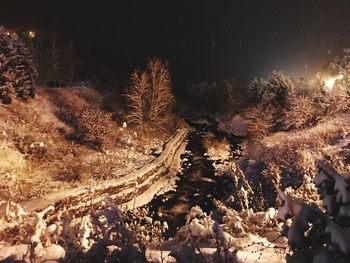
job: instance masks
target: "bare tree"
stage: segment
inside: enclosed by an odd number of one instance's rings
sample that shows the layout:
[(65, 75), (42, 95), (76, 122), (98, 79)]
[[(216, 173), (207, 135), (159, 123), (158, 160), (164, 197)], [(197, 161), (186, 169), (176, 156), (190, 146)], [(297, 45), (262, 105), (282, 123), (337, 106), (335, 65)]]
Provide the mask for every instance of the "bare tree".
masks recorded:
[(48, 58), (48, 62), (50, 63), (49, 67), (51, 70), (50, 74), (54, 81), (59, 81), (65, 66), (64, 55), (64, 49), (59, 45), (58, 40), (58, 35), (57, 31), (53, 30), (52, 30), (48, 40), (49, 40), (49, 46), (47, 52)]
[(171, 113), (171, 109), (175, 101), (172, 91), (172, 86), (168, 63), (164, 63), (157, 59), (153, 59), (148, 62), (147, 70), (150, 78), (151, 86), (151, 96), (149, 102), (148, 117), (151, 122), (159, 127), (163, 127), (164, 124), (168, 124), (172, 116)]
[(168, 64), (158, 59), (153, 59), (149, 61), (145, 70), (135, 70), (131, 76), (131, 86), (126, 95), (128, 101), (128, 105), (130, 109), (128, 116), (130, 122), (142, 127), (147, 122), (152, 123), (153, 126), (160, 128), (165, 128), (169, 124), (172, 117), (171, 110), (175, 101), (174, 96), (172, 93), (172, 87), (170, 73)]
[(133, 123), (142, 128), (145, 121), (146, 115), (146, 109), (147, 93), (149, 89), (149, 78), (145, 71), (135, 70), (131, 76), (131, 87), (126, 95), (130, 109), (128, 116), (127, 116), (130, 123)]
[(65, 56), (66, 67), (67, 75), (67, 80), (72, 83), (77, 79), (79, 72), (80, 62), (77, 55), (77, 51), (75, 43), (73, 41), (69, 41), (69, 43), (66, 49)]

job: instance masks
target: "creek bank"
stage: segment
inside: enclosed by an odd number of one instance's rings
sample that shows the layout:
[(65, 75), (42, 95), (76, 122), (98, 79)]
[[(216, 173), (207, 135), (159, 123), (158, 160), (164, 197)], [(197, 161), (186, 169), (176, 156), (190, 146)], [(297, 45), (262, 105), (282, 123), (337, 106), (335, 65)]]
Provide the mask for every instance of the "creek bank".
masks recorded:
[(86, 206), (88, 200), (88, 205), (92, 206), (100, 202), (103, 197), (107, 195), (111, 197), (117, 205), (125, 204), (131, 201), (136, 197), (143, 193), (148, 189), (163, 176), (167, 174), (172, 163), (173, 159), (186, 137), (188, 132), (188, 131), (185, 127), (177, 132), (173, 138), (167, 143), (162, 153), (157, 159), (140, 169), (125, 176), (124, 177), (107, 181), (94, 186), (90, 185), (86, 185), (60, 192), (49, 194), (45, 196), (22, 202), (20, 204), (26, 212), (38, 211), (42, 210), (51, 205), (58, 209), (64, 207), (68, 210), (78, 210)]

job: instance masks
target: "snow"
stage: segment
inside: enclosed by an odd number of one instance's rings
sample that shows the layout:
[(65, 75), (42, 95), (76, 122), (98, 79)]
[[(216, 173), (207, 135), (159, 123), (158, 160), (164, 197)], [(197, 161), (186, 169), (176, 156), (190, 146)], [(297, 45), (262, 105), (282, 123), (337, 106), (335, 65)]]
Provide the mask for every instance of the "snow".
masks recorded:
[[(26, 213), (19, 215), (24, 218), (11, 218), (11, 222), (6, 225), (16, 225), (23, 228), (22, 239), (27, 237), (23, 236), (27, 230), (28, 240), (25, 241), (31, 245), (24, 244), (12, 246), (9, 244), (0, 244), (0, 261), (10, 257), (20, 260), (24, 260), (24, 262), (32, 262), (31, 257), (36, 262), (59, 261), (65, 257), (65, 250), (59, 245), (51, 243), (51, 238), (55, 232), (60, 230), (57, 226), (51, 225), (47, 226), (44, 216), (53, 210), (54, 206), (50, 206), (40, 212), (34, 212), (30, 214)], [(24, 210), (17, 207), (20, 205), (9, 207), (9, 210)], [(32, 221), (32, 224), (28, 223)]]
[[(325, 162), (318, 160), (316, 164), (318, 172), (314, 179), (314, 181), (327, 212), (324, 212), (313, 203), (309, 205), (299, 201), (294, 200), (284, 192), (279, 192), (277, 197), (276, 202), (279, 207), (277, 218), (285, 222), (288, 232), (288, 243), (293, 250), (297, 249), (310, 250), (315, 256), (312, 262), (332, 262), (336, 259), (345, 259), (350, 250), (350, 228), (347, 223), (349, 216), (349, 191), (348, 178), (340, 174)], [(292, 225), (286, 220), (292, 217)], [(326, 232), (330, 235), (331, 239), (326, 238)], [(320, 249), (318, 244), (323, 244), (324, 248)], [(305, 247), (306, 241), (308, 237), (308, 247)], [(311, 184), (309, 179), (305, 181)], [(312, 239), (308, 236), (313, 234)], [(314, 247), (313, 241), (317, 243)], [(316, 252), (312, 250), (316, 248)]]
[(325, 232), (330, 234), (332, 243), (333, 243), (339, 246), (340, 250), (345, 254), (347, 254), (350, 250), (350, 227), (346, 228), (342, 227), (337, 224), (333, 222), (329, 222), (326, 227)]
[(242, 239), (240, 243), (244, 249), (238, 250), (237, 255), (238, 259), (243, 262), (250, 263), (257, 263), (255, 262), (264, 263), (281, 263), (286, 262), (285, 255), (285, 248), (270, 242), (266, 239), (254, 234), (251, 234), (246, 237)]

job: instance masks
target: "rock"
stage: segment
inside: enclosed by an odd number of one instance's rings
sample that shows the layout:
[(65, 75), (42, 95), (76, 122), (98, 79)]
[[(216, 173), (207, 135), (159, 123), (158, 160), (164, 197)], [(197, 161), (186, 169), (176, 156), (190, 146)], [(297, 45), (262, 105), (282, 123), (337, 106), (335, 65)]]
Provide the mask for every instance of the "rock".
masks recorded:
[(160, 155), (162, 153), (163, 149), (163, 147), (161, 146), (157, 146), (159, 147), (154, 148), (151, 150), (153, 155)]
[(210, 178), (205, 177), (201, 177), (200, 180), (204, 182), (212, 183), (216, 183), (214, 182), (216, 181)]
[(22, 261), (23, 258), (30, 248), (30, 247), (31, 246), (22, 244), (22, 245), (11, 246), (7, 247), (0, 248), (0, 261), (12, 259), (12, 262), (18, 261)]
[(62, 262), (65, 256), (65, 251), (61, 246), (53, 244), (53, 245), (50, 246), (45, 248), (45, 252), (43, 256), (35, 260), (36, 263), (51, 262)]

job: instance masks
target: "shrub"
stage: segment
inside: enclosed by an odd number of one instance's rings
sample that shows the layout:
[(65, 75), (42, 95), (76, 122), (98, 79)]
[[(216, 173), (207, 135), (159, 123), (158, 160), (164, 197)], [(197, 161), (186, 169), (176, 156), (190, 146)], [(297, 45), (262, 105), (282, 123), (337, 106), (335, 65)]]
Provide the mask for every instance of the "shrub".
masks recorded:
[(255, 78), (255, 79), (251, 81), (248, 85), (247, 89), (247, 93), (249, 101), (252, 104), (256, 104), (263, 100), (263, 97), (267, 89), (268, 82), (266, 80), (262, 79)]
[(168, 64), (158, 59), (150, 59), (146, 69), (141, 71), (137, 70), (132, 73), (131, 78), (131, 86), (126, 95), (128, 101), (129, 111), (128, 117), (129, 122), (136, 124), (138, 126), (143, 126), (145, 122), (149, 122), (158, 128), (164, 128), (169, 125), (173, 117), (172, 112), (172, 106), (174, 105), (175, 99), (172, 92), (172, 87), (170, 73)]
[(339, 57), (337, 57), (330, 63), (329, 67), (332, 73), (338, 75), (340, 74), (344, 76), (343, 77), (342, 81), (348, 83), (349, 83), (350, 79), (350, 49), (348, 48), (343, 50), (343, 55)]
[(6, 104), (11, 103), (11, 97), (13, 96), (25, 99), (35, 96), (34, 82), (37, 76), (37, 72), (35, 67), (29, 50), (17, 35), (13, 33), (9, 34), (3, 27), (0, 27), (0, 99), (0, 103)]
[(278, 106), (285, 104), (287, 97), (293, 89), (293, 84), (290, 78), (281, 71), (273, 71), (270, 76), (269, 80), (259, 79), (255, 79), (248, 85), (247, 94), (251, 104), (259, 104), (257, 103), (266, 104), (270, 104)]
[(248, 123), (248, 134), (253, 137), (257, 139), (261, 138), (267, 134), (272, 131), (272, 130), (275, 125), (274, 109), (271, 107), (260, 104), (249, 108), (245, 111), (244, 116)]
[(218, 101), (219, 107), (232, 113), (232, 112), (236, 112), (238, 111), (245, 106), (246, 100), (244, 93), (241, 89), (238, 82), (234, 79), (223, 80), (219, 85), (220, 89), (219, 90), (219, 96)]
[(286, 107), (283, 110), (283, 128), (287, 130), (298, 129), (302, 129), (313, 124), (317, 123), (319, 117), (319, 111), (316, 106), (317, 106), (313, 100), (312, 96), (300, 95), (302, 96), (292, 96), (288, 98)]
[(95, 108), (86, 108), (77, 119), (76, 130), (76, 134), (81, 141), (82, 142), (95, 149), (100, 150), (104, 148), (109, 148), (115, 145), (116, 139), (119, 132), (117, 125), (113, 122), (111, 113), (108, 113)]
[(268, 84), (270, 94), (273, 98), (274, 102), (278, 104), (279, 105), (284, 105), (288, 96), (293, 90), (293, 84), (290, 78), (287, 76), (281, 71), (273, 71), (270, 77), (269, 82), (269, 86)]
[(331, 116), (348, 110), (350, 105), (349, 106), (349, 102), (350, 90), (349, 92), (347, 81), (341, 80), (337, 80), (331, 90), (325, 87), (325, 83), (323, 81), (321, 84), (317, 82), (317, 77), (316, 80), (312, 81), (308, 89), (313, 92), (308, 96), (313, 96), (316, 106), (319, 110), (319, 114), (321, 117), (326, 116)]
[(61, 120), (70, 127), (72, 128), (68, 133), (65, 129), (64, 131), (66, 139), (68, 139), (87, 146), (93, 149), (98, 150), (108, 149), (115, 146), (120, 131), (117, 125), (113, 120), (113, 114), (108, 112), (103, 111), (98, 108), (92, 108), (86, 107), (80, 114), (71, 110), (64, 109), (60, 110), (57, 114), (60, 120)]
[(332, 115), (338, 114), (344, 112), (349, 112), (350, 106), (350, 91), (346, 83), (336, 84), (328, 96), (327, 114)]
[(293, 223), (285, 224), (284, 229), (284, 233), (288, 239), (288, 243), (291, 249), (291, 254), (287, 256), (287, 262), (348, 262), (348, 258), (350, 250), (349, 241), (349, 230), (349, 179), (344, 175), (340, 174), (334, 169), (326, 163), (321, 160), (316, 162), (318, 172), (314, 179), (314, 183), (317, 188), (319, 196), (323, 203), (324, 208), (322, 211), (315, 203), (307, 204), (293, 199), (283, 192), (279, 192), (276, 201), (279, 208), (276, 219), (286, 222), (290, 217)]
[(342, 79), (337, 81), (335, 86), (332, 90), (331, 94), (331, 108), (330, 106), (331, 113), (335, 113), (344, 111), (348, 111), (350, 107), (349, 101), (350, 97), (350, 87), (349, 89), (350, 83), (350, 49), (348, 48), (343, 50), (343, 56), (337, 57), (330, 63), (329, 67), (332, 72), (337, 75), (342, 75), (343, 77)]
[(47, 148), (46, 144), (42, 141), (40, 139), (41, 137), (37, 131), (34, 131), (30, 134), (29, 134), (22, 136), (17, 135), (19, 134), (14, 134), (13, 138), (15, 145), (19, 152), (20, 152), (25, 155), (26, 158), (34, 160), (38, 160), (42, 159), (46, 156), (47, 152)]
[(250, 83), (247, 91), (250, 107), (244, 113), (250, 125), (250, 131), (252, 134), (257, 133), (255, 137), (260, 137), (269, 132), (301, 129), (316, 125), (322, 118), (343, 112), (349, 109), (349, 94), (347, 94), (346, 87), (343, 83), (337, 83), (333, 89), (329, 91), (324, 87), (324, 83), (320, 81), (320, 77), (316, 77), (312, 82), (307, 82), (302, 79), (292, 81), (282, 73), (274, 71), (269, 80), (259, 79), (255, 79)]

